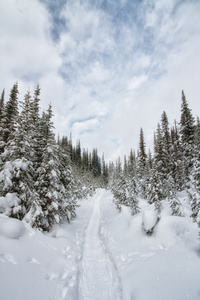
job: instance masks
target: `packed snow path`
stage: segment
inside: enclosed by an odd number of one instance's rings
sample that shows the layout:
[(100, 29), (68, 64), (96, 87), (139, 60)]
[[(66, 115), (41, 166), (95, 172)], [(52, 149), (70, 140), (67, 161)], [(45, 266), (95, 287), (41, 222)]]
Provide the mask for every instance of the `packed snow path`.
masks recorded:
[(113, 262), (106, 251), (105, 246), (101, 238), (100, 234), (101, 212), (101, 198), (105, 195), (101, 193), (97, 193), (96, 198), (94, 198), (94, 202), (93, 211), (85, 234), (85, 238), (83, 250), (82, 259), (80, 266), (79, 285), (79, 300), (95, 300), (114, 300), (121, 299), (121, 295), (119, 278), (115, 267)]

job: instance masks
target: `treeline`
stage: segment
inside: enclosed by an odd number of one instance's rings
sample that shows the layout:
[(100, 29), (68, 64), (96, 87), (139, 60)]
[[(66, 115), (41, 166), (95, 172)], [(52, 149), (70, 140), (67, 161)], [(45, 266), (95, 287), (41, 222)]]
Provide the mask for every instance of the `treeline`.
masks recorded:
[(181, 203), (178, 196), (181, 191), (186, 190), (189, 197), (192, 211), (192, 218), (200, 225), (200, 123), (199, 118), (195, 119), (192, 114), (191, 110), (188, 105), (184, 92), (182, 90), (181, 118), (179, 122), (175, 121), (173, 126), (170, 129), (167, 115), (165, 111), (162, 113), (161, 120), (157, 125), (157, 129), (154, 135), (154, 154), (152, 155), (150, 151), (146, 154), (146, 149), (143, 130), (140, 131), (139, 146), (137, 154), (131, 149), (129, 156), (124, 158), (124, 163), (123, 167), (120, 159), (112, 166), (113, 170), (111, 177), (110, 185), (114, 195), (116, 204), (119, 209), (122, 204), (130, 206), (133, 214), (139, 212), (138, 200), (140, 197), (147, 200), (150, 204), (154, 204), (159, 215), (162, 209), (162, 199), (168, 199), (170, 203), (172, 215), (183, 216), (184, 212), (181, 206)]
[(116, 205), (120, 209), (122, 204), (130, 207), (133, 215), (140, 211), (139, 198), (146, 199), (149, 203), (154, 205), (159, 214), (161, 213), (163, 200), (167, 199), (170, 204), (172, 215), (185, 216), (179, 197), (179, 192), (186, 191), (190, 200), (193, 220), (200, 226), (200, 120), (194, 118), (186, 100), (184, 92), (182, 90), (181, 117), (179, 122), (175, 121), (170, 129), (166, 112), (163, 112), (154, 135), (154, 153), (146, 152), (146, 148), (143, 130), (140, 130), (139, 147), (137, 153), (131, 148), (129, 156), (124, 156), (124, 162), (119, 158), (115, 165), (112, 161), (107, 166), (104, 157), (99, 157), (97, 149), (93, 149), (91, 153), (86, 149), (82, 149), (79, 140), (74, 147), (71, 137), (66, 136), (55, 138), (53, 122), (52, 123), (53, 112), (50, 104), (46, 111), (40, 112), (40, 87), (36, 86), (33, 97), (28, 90), (22, 102), (18, 100), (18, 85), (16, 82), (11, 90), (9, 99), (5, 102), (5, 91), (2, 92), (0, 100), (0, 211), (12, 217), (24, 220), (34, 227), (47, 231), (51, 229), (53, 224), (71, 220), (76, 215), (77, 200), (92, 195), (95, 189), (99, 187), (110, 188), (113, 192)]
[(77, 204), (77, 199), (79, 199), (93, 193), (94, 189), (107, 184), (107, 167), (105, 163), (104, 158), (100, 159), (95, 148), (91, 153), (84, 149), (82, 151), (79, 140), (74, 147), (72, 141), (66, 137), (56, 139), (52, 120), (53, 114), (51, 104), (47, 110), (40, 113), (40, 89), (39, 85), (35, 88), (33, 98), (28, 90), (22, 102), (18, 100), (18, 83), (15, 83), (11, 90), (9, 99), (5, 104), (5, 91), (2, 92), (0, 102), (0, 212), (6, 213), (8, 216), (24, 220), (32, 226), (48, 232), (54, 224), (67, 220), (69, 222), (75, 215)]

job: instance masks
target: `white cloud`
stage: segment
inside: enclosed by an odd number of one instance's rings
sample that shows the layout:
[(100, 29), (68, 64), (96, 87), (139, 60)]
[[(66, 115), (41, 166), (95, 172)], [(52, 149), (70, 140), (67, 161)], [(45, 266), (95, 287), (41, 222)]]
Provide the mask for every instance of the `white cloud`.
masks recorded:
[(131, 91), (142, 87), (140, 86), (145, 82), (147, 81), (148, 77), (145, 75), (139, 75), (141, 76), (136, 76), (131, 79), (130, 80), (128, 83), (128, 90)]
[[(41, 88), (42, 107), (47, 108), (48, 103), (52, 102), (56, 132), (65, 135), (71, 134), (76, 138), (80, 138), (82, 146), (86, 148), (98, 148), (109, 159), (116, 158), (120, 154), (129, 153), (130, 147), (138, 149), (140, 126), (144, 129), (147, 147), (152, 146), (153, 133), (161, 116), (162, 111), (166, 110), (171, 123), (180, 116), (181, 90), (184, 89), (190, 106), (193, 110), (194, 115), (200, 115), (198, 99), (200, 92), (199, 81), (200, 59), (199, 51), (200, 47), (200, 1), (164, 1), (156, 0), (152, 4), (147, 1), (138, 2), (138, 10), (122, 11), (128, 16), (120, 19), (120, 13), (117, 20), (113, 18), (115, 12), (100, 8), (91, 1), (67, 1), (60, 14), (67, 27), (61, 32), (59, 42), (52, 41), (50, 33), (53, 24), (49, 13), (41, 2), (34, 0), (25, 1), (0, 0), (0, 49), (1, 69), (0, 80), (2, 88), (10, 89), (15, 81), (19, 79), (21, 98), (30, 85), (32, 90), (39, 81)], [(123, 2), (123, 9), (127, 9), (129, 0)], [(118, 4), (113, 2), (116, 10)]]
[(36, 0), (31, 0), (27, 3), (25, 0), (17, 1), (11, 0), (7, 1), (3, 0), (0, 3), (0, 8), (1, 14), (0, 19), (1, 37), (0, 41), (1, 67), (3, 71), (0, 76), (0, 80), (3, 89), (5, 87), (9, 90), (12, 86), (14, 82), (19, 81), (19, 85), (23, 92), (28, 89), (29, 85), (34, 88), (38, 82), (42, 85), (43, 78), (55, 75), (61, 64), (61, 60), (58, 54), (55, 46), (50, 39), (50, 26), (51, 26), (48, 13), (40, 2)]
[(97, 119), (95, 118), (93, 119), (86, 120), (80, 121), (76, 121), (78, 122), (73, 123), (72, 127), (72, 131), (77, 137), (82, 133), (89, 131), (94, 130), (99, 126), (99, 123)]

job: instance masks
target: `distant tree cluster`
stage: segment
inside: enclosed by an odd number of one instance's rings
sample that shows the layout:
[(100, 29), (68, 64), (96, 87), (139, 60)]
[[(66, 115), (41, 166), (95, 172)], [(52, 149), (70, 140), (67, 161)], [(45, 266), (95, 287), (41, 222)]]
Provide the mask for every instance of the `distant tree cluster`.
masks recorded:
[(155, 209), (160, 213), (162, 209), (162, 200), (167, 198), (170, 203), (172, 215), (181, 216), (184, 214), (178, 196), (178, 192), (186, 190), (189, 196), (192, 210), (192, 218), (200, 225), (200, 124), (199, 117), (195, 120), (188, 105), (184, 92), (182, 91), (181, 117), (179, 122), (175, 121), (173, 126), (170, 129), (167, 115), (165, 111), (162, 113), (161, 120), (157, 125), (157, 129), (154, 135), (154, 152), (153, 157), (150, 151), (146, 153), (143, 130), (140, 131), (139, 148), (136, 155), (132, 148), (128, 159), (125, 155), (123, 168), (119, 157), (115, 166), (111, 166), (114, 172), (110, 173), (110, 185), (114, 195), (117, 207), (120, 208), (121, 204), (130, 206), (133, 214), (139, 212), (138, 202), (138, 198), (141, 197), (148, 200), (148, 202), (155, 205)]
[(52, 228), (53, 224), (71, 220), (75, 216), (75, 212), (77, 205), (77, 199), (81, 198), (93, 193), (94, 189), (99, 186), (105, 186), (107, 183), (108, 174), (104, 159), (100, 160), (96, 148), (91, 154), (86, 150), (81, 150), (80, 141), (74, 148), (71, 140), (66, 137), (55, 139), (54, 129), (52, 120), (53, 112), (50, 104), (47, 111), (40, 113), (40, 86), (35, 89), (33, 99), (29, 91), (26, 94), (23, 101), (18, 101), (18, 83), (15, 83), (11, 90), (9, 99), (5, 104), (5, 94), (4, 89), (1, 95), (0, 104), (0, 212), (5, 212), (8, 216), (24, 220), (32, 226), (43, 230), (48, 231)]

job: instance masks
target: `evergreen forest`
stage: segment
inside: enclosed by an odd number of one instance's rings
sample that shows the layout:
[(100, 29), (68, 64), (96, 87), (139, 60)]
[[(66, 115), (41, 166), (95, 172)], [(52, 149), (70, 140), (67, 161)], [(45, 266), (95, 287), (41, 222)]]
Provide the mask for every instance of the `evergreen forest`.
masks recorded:
[(122, 205), (128, 206), (132, 215), (137, 214), (141, 210), (138, 203), (141, 198), (152, 204), (159, 216), (162, 210), (163, 200), (169, 201), (172, 215), (177, 216), (185, 216), (179, 197), (181, 191), (186, 191), (189, 199), (192, 212), (191, 219), (200, 226), (200, 120), (193, 117), (183, 90), (181, 97), (180, 120), (175, 122), (171, 128), (169, 124), (167, 113), (163, 112), (154, 134), (154, 152), (146, 151), (144, 133), (142, 127), (139, 134), (139, 146), (137, 151), (130, 149), (130, 156), (124, 156), (123, 163), (120, 156), (116, 162), (106, 162), (104, 155), (99, 157), (98, 150), (94, 149), (90, 152), (86, 149), (82, 149), (79, 139), (74, 146), (71, 137), (64, 136), (56, 137), (54, 131), (54, 125), (52, 121), (53, 113), (51, 105), (41, 113), (40, 104), (40, 88), (38, 84), (32, 96), (28, 90), (23, 99), (19, 101), (18, 83), (15, 83), (10, 92), (9, 99), (5, 100), (5, 91), (3, 90), (0, 100), (0, 211), (10, 217), (25, 221), (34, 227), (44, 231), (50, 231), (53, 225), (72, 220), (76, 215), (76, 209), (78, 205), (78, 200), (93, 194), (97, 188), (105, 188), (112, 191), (117, 209), (120, 211)]

